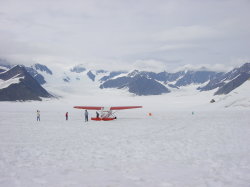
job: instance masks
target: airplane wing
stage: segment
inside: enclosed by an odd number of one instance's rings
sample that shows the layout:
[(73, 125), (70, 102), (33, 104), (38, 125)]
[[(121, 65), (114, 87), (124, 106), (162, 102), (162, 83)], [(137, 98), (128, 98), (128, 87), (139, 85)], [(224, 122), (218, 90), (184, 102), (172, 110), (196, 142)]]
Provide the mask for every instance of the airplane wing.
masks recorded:
[(103, 110), (101, 109), (110, 110), (120, 110), (129, 109), (142, 108), (142, 106), (122, 106), (110, 107), (106, 108), (108, 107), (93, 106), (74, 106), (74, 108), (79, 109), (95, 110)]
[(129, 109), (142, 108), (142, 106), (117, 106), (115, 107), (111, 107), (110, 110), (120, 110)]
[(104, 107), (94, 106), (74, 106), (74, 108), (78, 109), (82, 109), (93, 110), (100, 110)]

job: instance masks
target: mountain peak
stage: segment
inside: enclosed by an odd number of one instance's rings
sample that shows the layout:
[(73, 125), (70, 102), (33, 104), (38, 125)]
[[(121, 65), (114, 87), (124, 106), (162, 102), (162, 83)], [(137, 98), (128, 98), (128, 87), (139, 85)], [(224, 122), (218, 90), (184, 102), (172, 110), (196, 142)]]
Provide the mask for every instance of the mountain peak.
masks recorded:
[[(54, 97), (48, 93), (27, 71), (24, 66), (18, 65), (17, 65), (12, 68), (11, 69), (0, 74), (0, 79), (2, 79), (4, 83), (8, 82), (12, 82), (8, 86), (3, 88), (4, 89), (0, 89), (0, 100), (3, 101), (12, 101), (23, 100), (21, 101), (30, 100), (41, 100), (40, 96), (41, 97)], [(12, 81), (15, 80), (18, 79), (18, 81)]]
[(139, 74), (141, 72), (138, 70), (134, 70), (128, 74), (129, 77), (133, 77)]
[(41, 64), (35, 64), (34, 67), (34, 69), (44, 72), (46, 72), (48, 74), (52, 75), (53, 74), (51, 70), (46, 66)]

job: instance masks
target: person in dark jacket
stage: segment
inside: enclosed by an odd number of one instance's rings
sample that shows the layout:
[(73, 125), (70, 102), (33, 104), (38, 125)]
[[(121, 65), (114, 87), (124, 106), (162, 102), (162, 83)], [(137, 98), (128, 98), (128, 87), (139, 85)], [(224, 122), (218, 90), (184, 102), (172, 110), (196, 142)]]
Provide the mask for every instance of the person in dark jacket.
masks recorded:
[(88, 120), (88, 112), (89, 111), (85, 110), (85, 122), (89, 121)]
[(68, 119), (68, 113), (67, 111), (65, 115), (66, 119), (67, 121)]
[(99, 118), (99, 114), (96, 110), (96, 118)]
[(37, 121), (40, 121), (40, 112), (41, 111), (37, 110)]

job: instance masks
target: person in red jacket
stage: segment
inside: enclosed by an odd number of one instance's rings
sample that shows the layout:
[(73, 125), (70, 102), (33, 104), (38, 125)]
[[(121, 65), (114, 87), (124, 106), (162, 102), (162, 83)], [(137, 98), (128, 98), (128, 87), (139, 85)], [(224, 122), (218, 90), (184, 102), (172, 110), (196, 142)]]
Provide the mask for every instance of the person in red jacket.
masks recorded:
[(68, 113), (67, 111), (65, 115), (66, 119), (67, 121), (68, 119)]

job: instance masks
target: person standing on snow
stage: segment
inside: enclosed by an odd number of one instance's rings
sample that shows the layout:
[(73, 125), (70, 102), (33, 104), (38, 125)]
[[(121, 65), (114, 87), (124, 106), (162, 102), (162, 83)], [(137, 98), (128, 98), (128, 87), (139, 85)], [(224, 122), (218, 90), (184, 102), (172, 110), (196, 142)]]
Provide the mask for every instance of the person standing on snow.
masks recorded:
[(88, 120), (88, 112), (89, 111), (85, 110), (85, 122), (89, 121)]
[(96, 110), (96, 118), (99, 118), (99, 114)]
[(41, 111), (37, 110), (37, 121), (40, 121), (40, 112)]
[(68, 113), (67, 111), (65, 115), (66, 119), (67, 121), (68, 119)]

